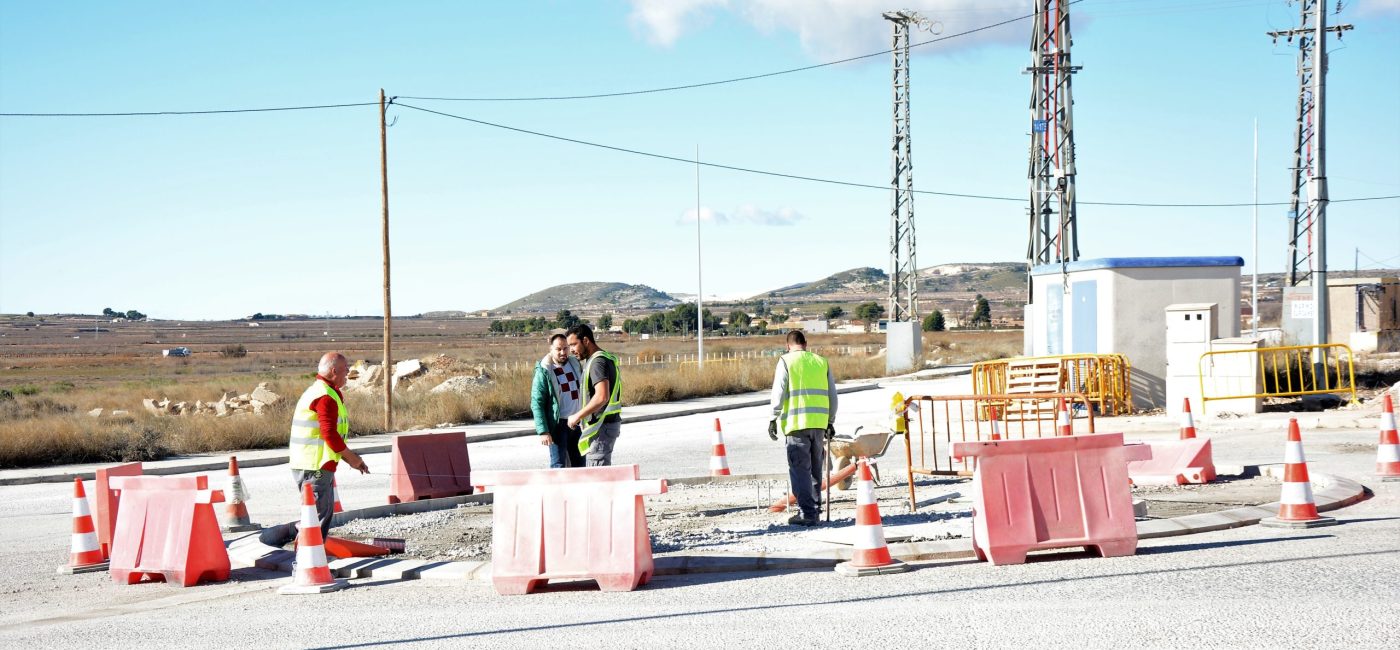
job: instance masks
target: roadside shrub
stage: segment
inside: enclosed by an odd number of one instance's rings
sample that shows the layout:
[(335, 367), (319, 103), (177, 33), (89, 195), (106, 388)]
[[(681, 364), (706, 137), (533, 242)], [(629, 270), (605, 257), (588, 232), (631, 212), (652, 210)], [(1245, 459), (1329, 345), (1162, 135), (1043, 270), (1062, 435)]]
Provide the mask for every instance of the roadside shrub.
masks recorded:
[(247, 348), (242, 344), (231, 344), (229, 345), (224, 345), (220, 350), (221, 356), (225, 358), (241, 358), (247, 356)]

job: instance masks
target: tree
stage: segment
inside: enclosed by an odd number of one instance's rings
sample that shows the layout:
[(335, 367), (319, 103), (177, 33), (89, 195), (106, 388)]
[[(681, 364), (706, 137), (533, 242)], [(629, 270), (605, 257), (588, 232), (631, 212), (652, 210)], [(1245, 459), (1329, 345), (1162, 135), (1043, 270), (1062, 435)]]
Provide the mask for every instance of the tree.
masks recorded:
[(989, 327), (991, 322), (990, 310), (988, 302), (980, 293), (975, 296), (975, 305), (973, 313), (970, 319), (970, 324), (974, 327)]
[(570, 328), (581, 323), (581, 319), (577, 316), (572, 314), (570, 310), (565, 309), (557, 312), (555, 320), (555, 326), (566, 329)]
[(885, 308), (874, 301), (862, 303), (857, 307), (856, 314), (857, 318), (869, 322), (874, 322), (880, 319), (885, 313)]
[(729, 327), (731, 331), (747, 331), (751, 325), (752, 319), (745, 311), (739, 310), (733, 310), (729, 315)]
[(837, 319), (846, 313), (841, 306), (837, 305), (831, 307), (826, 310), (825, 315), (826, 319), (830, 320)]
[(133, 309), (126, 312), (125, 316), (128, 320), (137, 321), (143, 320), (148, 316), (138, 311)]
[(117, 312), (109, 307), (103, 309), (102, 315), (106, 317), (118, 317), (123, 315), (119, 312)]
[(606, 331), (613, 326), (613, 315), (605, 313), (598, 318), (597, 323), (597, 329), (599, 330)]
[(943, 313), (936, 309), (923, 319), (922, 326), (922, 330), (928, 332), (940, 332), (945, 330), (945, 319)]
[(27, 318), (28, 317), (32, 317), (31, 318), (35, 316), (34, 312), (30, 311), (26, 313)]

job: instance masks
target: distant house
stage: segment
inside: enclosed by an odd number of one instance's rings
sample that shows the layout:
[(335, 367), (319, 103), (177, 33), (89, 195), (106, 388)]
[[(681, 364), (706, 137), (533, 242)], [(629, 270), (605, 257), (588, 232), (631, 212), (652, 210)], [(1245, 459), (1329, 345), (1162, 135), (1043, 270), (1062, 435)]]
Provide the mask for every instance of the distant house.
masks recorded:
[(811, 320), (797, 321), (797, 327), (808, 333), (827, 333), (829, 330), (829, 322), (826, 320), (815, 319)]
[(832, 332), (854, 334), (867, 332), (867, 325), (865, 321), (859, 320), (849, 320), (842, 324), (831, 329)]

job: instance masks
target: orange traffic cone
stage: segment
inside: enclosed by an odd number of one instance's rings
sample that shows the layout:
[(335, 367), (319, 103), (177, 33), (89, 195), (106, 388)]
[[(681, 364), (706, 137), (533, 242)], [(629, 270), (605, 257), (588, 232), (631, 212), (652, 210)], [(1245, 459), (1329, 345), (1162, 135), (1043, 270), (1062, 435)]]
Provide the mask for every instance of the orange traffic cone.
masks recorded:
[(1057, 419), (1057, 428), (1056, 433), (1060, 436), (1073, 436), (1073, 431), (1072, 422), (1068, 403), (1064, 400), (1060, 400), (1060, 410)]
[(70, 548), (70, 560), (68, 565), (58, 567), (57, 573), (67, 575), (108, 570), (109, 562), (104, 559), (96, 534), (96, 530), (81, 479), (75, 477), (73, 508), (73, 527)]
[(991, 433), (991, 440), (996, 441), (1003, 439), (1001, 420), (999, 419), (1000, 415), (998, 411), (994, 406), (989, 409)]
[(855, 549), (851, 560), (837, 565), (834, 570), (843, 575), (859, 577), (907, 571), (909, 567), (901, 561), (893, 559), (886, 544), (880, 514), (874, 493), (874, 482), (868, 461), (863, 458), (859, 461), (859, 472), (857, 484), (857, 510), (855, 526)]
[(303, 486), (303, 500), (292, 580), (290, 584), (282, 586), (278, 592), (282, 594), (315, 594), (336, 591), (346, 586), (345, 581), (334, 579), (329, 571), (323, 539), (311, 484), (306, 482)]
[(226, 492), (228, 499), (225, 508), (227, 522), (222, 529), (226, 532), (242, 532), (260, 530), (262, 526), (251, 523), (246, 504), (248, 493), (246, 487), (239, 473), (239, 467), (236, 457), (230, 456), (229, 463)]
[(1377, 475), (1383, 481), (1400, 481), (1400, 436), (1397, 432), (1397, 426), (1391, 396), (1387, 393), (1384, 397), (1377, 454)]
[(333, 513), (339, 513), (345, 511), (341, 503), (338, 487), (338, 483), (335, 477), (333, 477)]
[(1196, 432), (1190, 406), (1189, 398), (1183, 398), (1183, 408), (1181, 416), (1181, 426), (1179, 440), (1196, 439)]
[(726, 450), (723, 438), (720, 420), (717, 417), (714, 422), (713, 445), (712, 455), (710, 461), (711, 476), (729, 476), (731, 473), (728, 464)]
[(1308, 528), (1338, 524), (1335, 518), (1319, 516), (1310, 482), (1300, 434), (1296, 419), (1290, 419), (1288, 436), (1285, 451), (1285, 464), (1280, 501), (1280, 508), (1278, 516), (1260, 520), (1260, 526), (1287, 528)]

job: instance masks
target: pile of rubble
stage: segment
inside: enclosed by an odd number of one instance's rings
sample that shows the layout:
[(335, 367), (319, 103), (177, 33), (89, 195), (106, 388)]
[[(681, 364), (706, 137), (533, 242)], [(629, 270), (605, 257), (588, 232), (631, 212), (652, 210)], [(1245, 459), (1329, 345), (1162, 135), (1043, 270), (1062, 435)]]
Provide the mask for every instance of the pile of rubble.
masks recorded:
[(268, 389), (267, 382), (262, 382), (251, 393), (243, 394), (228, 391), (216, 402), (196, 401), (192, 403), (184, 401), (172, 402), (167, 397), (158, 401), (154, 399), (143, 399), (143, 405), (149, 413), (159, 416), (195, 416), (199, 415), (223, 417), (248, 413), (261, 415), (269, 408), (280, 404), (284, 398)]
[[(464, 395), (494, 382), (483, 366), (467, 364), (451, 356), (440, 354), (433, 358), (403, 360), (394, 364), (391, 382), (395, 392), (411, 392), (431, 387), (430, 393), (453, 392)], [(384, 379), (384, 367), (361, 360), (355, 362), (350, 369), (345, 391), (370, 393), (382, 390)]]

